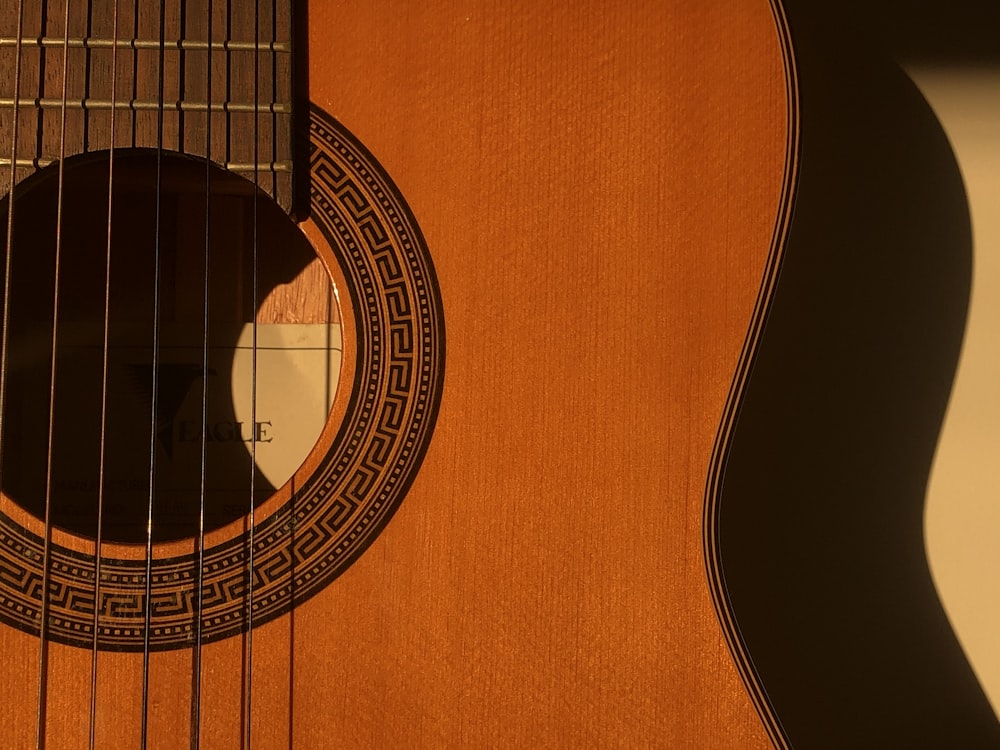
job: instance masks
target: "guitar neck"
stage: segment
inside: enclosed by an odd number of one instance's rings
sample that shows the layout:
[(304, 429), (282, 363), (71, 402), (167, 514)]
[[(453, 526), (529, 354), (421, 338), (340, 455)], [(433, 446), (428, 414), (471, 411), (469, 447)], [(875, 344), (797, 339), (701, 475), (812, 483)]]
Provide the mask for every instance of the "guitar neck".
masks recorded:
[[(0, 39), (0, 67), (16, 73), (16, 95), (0, 99), (0, 168), (16, 160), (16, 182), (63, 157), (118, 148), (158, 148), (206, 158), (250, 179), (287, 211), (293, 208), (293, 127), (292, 0), (267, 0), (257, 4), (171, 1), (160, 4), (99, 0), (47, 11), (41, 0), (27, 0), (3, 4), (3, 28), (21, 31)], [(16, 150), (9, 142), (16, 118)]]

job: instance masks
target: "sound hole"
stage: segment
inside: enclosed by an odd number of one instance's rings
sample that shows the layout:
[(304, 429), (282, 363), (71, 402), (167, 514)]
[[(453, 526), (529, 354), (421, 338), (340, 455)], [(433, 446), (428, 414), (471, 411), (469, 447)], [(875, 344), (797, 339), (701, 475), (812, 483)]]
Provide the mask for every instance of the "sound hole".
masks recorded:
[[(207, 182), (204, 162), (168, 154), (159, 163), (152, 152), (126, 151), (115, 153), (110, 230), (108, 222), (108, 155), (77, 157), (66, 162), (61, 201), (57, 169), (50, 167), (16, 188), (14, 210), (0, 482), (3, 492), (31, 514), (66, 530), (92, 539), (98, 532), (98, 508), (102, 506), (101, 535), (106, 541), (144, 543), (151, 509), (154, 542), (188, 538), (198, 534), (202, 507), (208, 532), (242, 517), (285, 481), (313, 444), (309, 441), (285, 468), (269, 469), (259, 458), (300, 427), (293, 423), (297, 399), (317, 399), (296, 377), (297, 363), (273, 370), (274, 326), (258, 325), (257, 356), (251, 355), (251, 324), (269, 293), (294, 279), (317, 258), (308, 242), (284, 212), (245, 180), (213, 167)], [(325, 275), (321, 294), (312, 294), (327, 345), (321, 358), (329, 364), (330, 330), (338, 331), (331, 284)], [(276, 376), (284, 402), (269, 400), (266, 408), (258, 397)], [(328, 412), (332, 387), (328, 378), (320, 395), (320, 425)], [(105, 375), (105, 300), (109, 318)], [(58, 288), (58, 318), (53, 321), (54, 295)], [(6, 224), (9, 196), (0, 206)], [(106, 283), (110, 231), (110, 285)], [(53, 358), (55, 385), (50, 409)], [(56, 270), (57, 232), (60, 260)]]

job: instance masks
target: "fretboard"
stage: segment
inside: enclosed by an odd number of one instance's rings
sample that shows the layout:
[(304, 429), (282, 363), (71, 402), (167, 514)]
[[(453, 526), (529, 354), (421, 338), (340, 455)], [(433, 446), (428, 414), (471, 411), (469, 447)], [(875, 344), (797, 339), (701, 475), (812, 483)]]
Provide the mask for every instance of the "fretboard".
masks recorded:
[[(44, 3), (39, 0), (4, 0), (0, 5), (0, 180), (0, 194), (8, 193), (11, 158), (16, 159), (16, 182), (64, 157), (122, 148), (160, 148), (206, 158), (255, 182), (288, 212), (292, 206), (292, 45), (291, 0), (166, 0), (162, 3), (139, 0), (67, 0)], [(17, 149), (11, 149), (16, 115)]]

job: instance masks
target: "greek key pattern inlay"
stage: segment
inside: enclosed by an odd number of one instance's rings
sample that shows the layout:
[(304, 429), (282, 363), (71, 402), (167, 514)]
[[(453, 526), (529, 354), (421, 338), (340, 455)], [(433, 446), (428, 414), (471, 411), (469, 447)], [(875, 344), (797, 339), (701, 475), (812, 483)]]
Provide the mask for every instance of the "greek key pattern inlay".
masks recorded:
[(356, 323), (357, 360), (350, 404), (331, 447), (309, 478), (295, 489), (290, 500), (248, 532), (205, 550), (200, 577), (197, 556), (153, 558), (150, 587), (146, 580), (147, 561), (101, 558), (99, 588), (95, 583), (96, 558), (50, 542), (47, 554), (43, 540), (0, 512), (0, 620), (25, 631), (40, 634), (44, 572), (48, 568), (48, 639), (88, 648), (93, 647), (95, 592), (99, 589), (97, 645), (102, 649), (132, 651), (145, 649), (148, 628), (149, 649), (161, 650), (191, 646), (197, 636), (198, 580), (202, 578), (201, 637), (203, 643), (228, 637), (279, 617), (329, 584), (363, 552), (390, 519), (410, 485), (430, 439), (443, 380), (444, 331), (434, 270), (418, 227), (400, 194), (374, 158), (338, 123), (317, 108), (311, 115), (311, 214), (341, 265)]

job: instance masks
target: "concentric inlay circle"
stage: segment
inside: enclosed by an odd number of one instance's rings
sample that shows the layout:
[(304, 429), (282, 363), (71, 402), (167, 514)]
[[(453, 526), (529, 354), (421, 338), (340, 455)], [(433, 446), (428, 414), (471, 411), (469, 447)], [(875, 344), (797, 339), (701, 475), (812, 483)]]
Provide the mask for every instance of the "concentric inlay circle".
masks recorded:
[(312, 216), (339, 262), (356, 324), (356, 365), (350, 400), (336, 436), (308, 479), (293, 490), (289, 501), (265, 517), (257, 517), (254, 529), (205, 550), (202, 566), (194, 555), (167, 558), (154, 556), (147, 586), (147, 561), (101, 557), (99, 586), (95, 583), (96, 558), (51, 542), (46, 554), (43, 539), (0, 513), (0, 620), (37, 635), (41, 630), (43, 580), (48, 578), (46, 638), (88, 648), (93, 647), (95, 592), (99, 591), (97, 645), (106, 650), (170, 649), (190, 646), (197, 634), (197, 584), (202, 577), (201, 640), (207, 642), (224, 638), (277, 618), (326, 587), (365, 550), (393, 515), (415, 475), (431, 435), (443, 378), (443, 320), (434, 272), (420, 230), (395, 186), (369, 152), (331, 117), (314, 108), (311, 119), (311, 182)]

